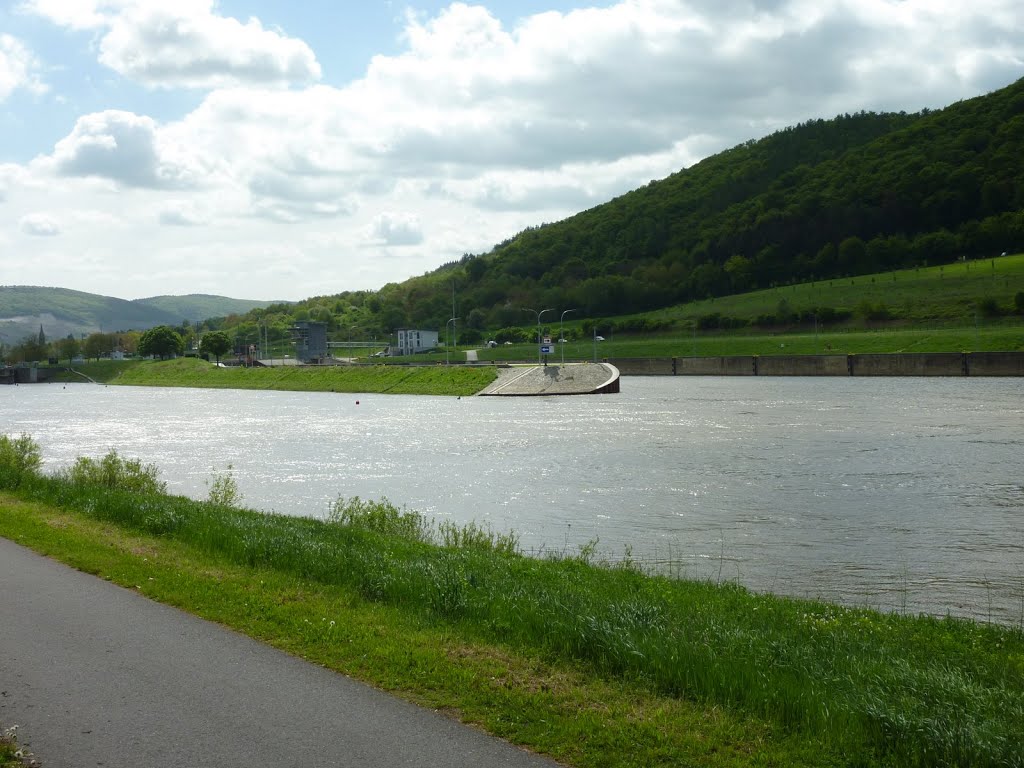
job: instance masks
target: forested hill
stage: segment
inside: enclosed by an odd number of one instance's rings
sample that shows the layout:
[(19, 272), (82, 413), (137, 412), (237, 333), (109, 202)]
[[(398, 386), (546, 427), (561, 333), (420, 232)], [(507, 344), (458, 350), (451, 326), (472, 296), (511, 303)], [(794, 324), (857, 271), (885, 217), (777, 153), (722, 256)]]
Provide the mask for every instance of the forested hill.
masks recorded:
[(360, 320), (364, 327), (378, 323), (382, 332), (404, 325), (443, 328), (451, 310), (451, 282), (457, 283), (459, 317), (468, 327), (493, 328), (525, 323), (521, 306), (576, 308), (580, 317), (609, 316), (779, 284), (995, 254), (1024, 247), (1024, 86), (1024, 79), (1004, 89), (936, 111), (910, 115), (861, 113), (808, 122), (710, 157), (690, 168), (560, 222), (528, 230), (483, 255), (469, 256), (422, 277), (383, 287)]
[(184, 321), (197, 321), (247, 311), (271, 303), (207, 295), (163, 296), (132, 301), (60, 288), (29, 286), (0, 286), (0, 343), (15, 343), (30, 335), (35, 337), (42, 326), (46, 336), (52, 339), (104, 331), (142, 330), (161, 324), (177, 325)]

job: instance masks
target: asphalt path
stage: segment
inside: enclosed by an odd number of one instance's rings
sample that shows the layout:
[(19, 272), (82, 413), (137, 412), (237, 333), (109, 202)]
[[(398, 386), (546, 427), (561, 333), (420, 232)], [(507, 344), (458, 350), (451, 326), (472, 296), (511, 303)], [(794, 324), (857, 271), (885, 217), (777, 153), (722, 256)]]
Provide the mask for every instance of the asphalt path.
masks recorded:
[(226, 629), (47, 559), (0, 537), (0, 724), (19, 724), (19, 741), (26, 744), (45, 768), (87, 768), (91, 766), (258, 768), (329, 766), (391, 767), (422, 766), (537, 768), (556, 765), (434, 712), (415, 706), (333, 672), (295, 658)]

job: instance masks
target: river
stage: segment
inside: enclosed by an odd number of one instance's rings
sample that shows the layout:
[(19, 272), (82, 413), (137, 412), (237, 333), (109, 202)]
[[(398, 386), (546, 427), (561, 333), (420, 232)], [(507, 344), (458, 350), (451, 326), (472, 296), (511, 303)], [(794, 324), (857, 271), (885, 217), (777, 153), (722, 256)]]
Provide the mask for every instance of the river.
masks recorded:
[(41, 445), (47, 468), (63, 467), (80, 455), (100, 456), (109, 449), (158, 465), (171, 491), (202, 498), (212, 473), (232, 466), (246, 506), (289, 514), (324, 516), (337, 497), (382, 498), (433, 516), (516, 531), (527, 552), (573, 552), (595, 540), (599, 556), (615, 561), (627, 556), (647, 566), (687, 577), (737, 581), (754, 589), (900, 611), (959, 615), (1017, 625), (1024, 617), (1024, 379), (679, 377), (624, 379), (620, 395), (552, 398), (455, 398), (117, 387), (54, 384), (0, 387), (0, 431), (32, 434)]

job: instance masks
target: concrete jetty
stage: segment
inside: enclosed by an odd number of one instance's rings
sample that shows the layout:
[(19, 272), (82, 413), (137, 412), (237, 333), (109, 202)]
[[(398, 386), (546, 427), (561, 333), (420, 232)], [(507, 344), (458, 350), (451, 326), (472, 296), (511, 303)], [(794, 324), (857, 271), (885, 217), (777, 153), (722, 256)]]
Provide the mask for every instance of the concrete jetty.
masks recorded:
[(550, 364), (546, 366), (531, 365), (500, 368), (498, 379), (478, 394), (482, 396), (539, 396), (619, 393), (619, 370), (609, 363), (573, 363), (562, 365)]

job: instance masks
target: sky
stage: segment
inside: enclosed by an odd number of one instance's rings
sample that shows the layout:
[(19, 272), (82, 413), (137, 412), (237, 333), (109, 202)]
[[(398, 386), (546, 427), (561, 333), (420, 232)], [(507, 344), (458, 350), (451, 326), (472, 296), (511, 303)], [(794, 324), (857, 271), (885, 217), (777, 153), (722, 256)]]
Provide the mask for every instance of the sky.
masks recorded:
[(530, 226), (557, 221), (696, 163), (707, 156), (798, 122), (862, 110), (915, 112), (990, 92), (1024, 77), (1024, 4), (1019, 0), (629, 0), (588, 4), (562, 0), (488, 0), (482, 4), (425, 0), (0, 0), (0, 285), (55, 286), (129, 299), (169, 294), (206, 293), (261, 300), (295, 300), (398, 283), (470, 253), (479, 254)]

